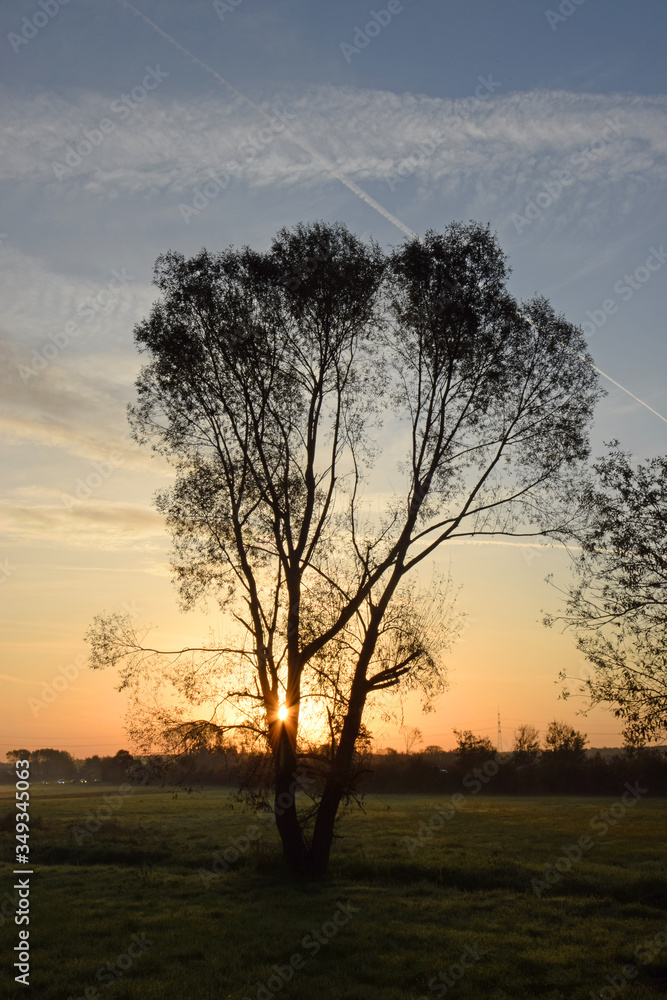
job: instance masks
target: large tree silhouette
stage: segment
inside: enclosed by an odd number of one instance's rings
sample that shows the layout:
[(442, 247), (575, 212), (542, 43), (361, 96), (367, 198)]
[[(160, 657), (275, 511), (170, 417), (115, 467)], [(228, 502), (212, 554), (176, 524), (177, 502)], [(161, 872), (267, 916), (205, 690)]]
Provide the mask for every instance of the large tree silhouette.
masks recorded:
[[(171, 251), (158, 259), (154, 278), (162, 297), (135, 330), (136, 343), (148, 358), (138, 380), (139, 401), (131, 416), (137, 438), (162, 452), (176, 466), (176, 484), (158, 499), (174, 538), (176, 580), (186, 606), (214, 592), (226, 612), (227, 638), (197, 651), (151, 651), (121, 617), (98, 618), (92, 630), (93, 666), (123, 662), (122, 684), (141, 683), (152, 668), (164, 671), (184, 698), (203, 704), (214, 688), (219, 702), (208, 720), (175, 722), (167, 709), (158, 721), (174, 733), (213, 733), (235, 727), (263, 738), (272, 758), (276, 821), (285, 857), (293, 869), (320, 875), (327, 867), (338, 807), (351, 788), (368, 699), (387, 688), (420, 687), (427, 702), (444, 687), (442, 652), (452, 631), (437, 618), (448, 613), (445, 594), (425, 602), (414, 589), (415, 569), (451, 538), (568, 532), (578, 465), (587, 455), (587, 427), (598, 391), (580, 331), (555, 314), (543, 297), (519, 305), (507, 291), (507, 262), (488, 226), (456, 224), (384, 254), (374, 242), (363, 243), (343, 226), (318, 223), (278, 232), (268, 253), (233, 249), (186, 258)], [(321, 780), (306, 836), (295, 793), (304, 762)], [(300, 723), (321, 719), (328, 738), (315, 749)], [(387, 470), (387, 450), (400, 455)]]

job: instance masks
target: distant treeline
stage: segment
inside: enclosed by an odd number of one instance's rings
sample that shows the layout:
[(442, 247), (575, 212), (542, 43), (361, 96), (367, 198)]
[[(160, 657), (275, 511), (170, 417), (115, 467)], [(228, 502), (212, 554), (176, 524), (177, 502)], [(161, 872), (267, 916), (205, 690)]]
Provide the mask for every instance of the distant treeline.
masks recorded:
[(368, 762), (369, 772), (362, 777), (362, 788), (368, 792), (433, 793), (467, 792), (474, 794), (537, 795), (561, 794), (616, 795), (627, 782), (639, 782), (652, 795), (667, 795), (667, 756), (663, 750), (621, 750), (615, 755), (596, 753), (570, 760), (544, 754), (532, 763), (521, 762), (511, 753), (496, 753), (475, 761), (462, 759), (452, 752), (373, 755)]
[[(615, 752), (585, 751), (582, 740), (542, 750), (535, 747), (499, 753), (488, 740), (467, 732), (457, 733), (458, 747), (450, 752), (435, 746), (403, 753), (392, 750), (365, 753), (358, 758), (358, 787), (361, 792), (449, 794), (459, 792), (474, 794), (537, 795), (553, 794), (616, 795), (627, 783), (639, 782), (649, 795), (667, 795), (667, 751), (663, 748), (622, 749)], [(269, 757), (241, 751), (231, 745), (189, 754), (136, 757), (122, 749), (114, 755), (76, 760), (66, 751), (50, 749), (11, 751), (8, 755), (8, 766), (0, 772), (0, 778), (9, 784), (13, 779), (15, 759), (30, 759), (32, 783), (65, 781), (89, 783), (198, 786), (219, 785), (240, 788), (270, 789)], [(304, 763), (305, 786), (317, 789), (318, 778), (327, 768), (325, 747), (319, 755)]]
[(14, 763), (18, 760), (29, 760), (30, 779), (33, 784), (59, 782), (57, 781), (115, 784), (136, 780), (144, 783), (154, 780), (157, 774), (155, 766), (140, 758), (136, 758), (126, 750), (119, 750), (115, 755), (102, 757), (96, 755), (84, 760), (75, 760), (69, 752), (50, 748), (43, 748), (32, 751), (25, 749), (11, 751), (7, 753), (8, 766), (0, 772), (0, 776), (5, 783), (12, 783), (15, 779)]

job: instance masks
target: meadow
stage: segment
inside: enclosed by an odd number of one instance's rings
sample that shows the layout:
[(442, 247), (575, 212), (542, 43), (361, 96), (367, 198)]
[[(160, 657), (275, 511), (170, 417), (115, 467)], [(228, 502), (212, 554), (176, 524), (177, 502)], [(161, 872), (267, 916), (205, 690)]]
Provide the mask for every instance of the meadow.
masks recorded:
[[(32, 788), (31, 977), (25, 995), (47, 1000), (268, 1000), (415, 1000), (445, 996), (461, 1000), (575, 1000), (618, 996), (649, 1000), (664, 995), (667, 985), (667, 800), (643, 798), (621, 810), (620, 798), (465, 796), (449, 819), (449, 796), (369, 795), (341, 818), (328, 878), (320, 883), (293, 882), (283, 870), (273, 821), (245, 810), (229, 790), (217, 788), (185, 793), (138, 787), (123, 795), (113, 786), (46, 786)], [(8, 957), (17, 941), (12, 898), (13, 788), (0, 791), (2, 859), (0, 996), (22, 996)]]

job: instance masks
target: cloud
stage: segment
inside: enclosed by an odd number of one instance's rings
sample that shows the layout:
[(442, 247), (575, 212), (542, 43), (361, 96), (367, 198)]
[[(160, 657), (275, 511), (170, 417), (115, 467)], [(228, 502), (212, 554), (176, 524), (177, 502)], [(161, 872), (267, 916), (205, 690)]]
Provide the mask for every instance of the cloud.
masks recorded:
[(37, 542), (41, 545), (90, 549), (124, 549), (154, 551), (162, 549), (167, 537), (164, 519), (157, 511), (143, 505), (105, 500), (93, 497), (81, 500), (68, 498), (72, 506), (68, 508), (62, 500), (60, 504), (36, 503), (17, 503), (15, 498), (8, 498), (0, 503), (0, 526), (13, 541)]
[(149, 307), (155, 296), (150, 287), (137, 280), (123, 261), (96, 280), (52, 270), (36, 257), (28, 255), (10, 244), (0, 244), (0, 292), (3, 297), (3, 327), (26, 352), (25, 364), (30, 364), (30, 349), (36, 348), (41, 352), (46, 344), (56, 345), (56, 353), (70, 355), (82, 344), (88, 353), (100, 345), (115, 345), (116, 349), (131, 344), (131, 331), (134, 324)]
[(169, 562), (153, 560), (152, 553), (143, 553), (143, 559), (130, 565), (125, 562), (120, 566), (79, 565), (75, 565), (70, 562), (66, 564), (48, 563), (31, 563), (33, 569), (37, 568), (49, 571), (58, 571), (62, 573), (83, 573), (89, 576), (93, 574), (121, 574), (126, 576), (130, 573), (151, 575), (168, 579), (173, 578), (173, 570)]
[[(126, 406), (134, 397), (132, 384), (141, 363), (129, 341), (132, 326), (149, 308), (155, 295), (145, 286), (118, 283), (100, 303), (97, 297), (102, 285), (82, 278), (50, 272), (42, 262), (9, 246), (0, 248), (0, 295), (7, 304), (0, 333), (0, 431), (9, 443), (23, 444), (28, 440), (38, 445), (57, 448), (92, 461), (107, 460), (115, 454), (114, 464), (129, 469), (146, 469), (165, 474), (168, 465), (132, 443), (126, 417)], [(78, 316), (77, 307), (92, 300), (100, 307), (92, 318)], [(68, 335), (69, 323), (77, 324), (77, 334)], [(126, 279), (132, 276), (120, 269), (118, 273)]]
[(97, 359), (104, 371), (84, 360), (67, 359), (67, 367), (59, 368), (55, 363), (28, 380), (23, 380), (19, 374), (19, 359), (21, 355), (7, 339), (4, 344), (4, 363), (0, 369), (0, 391), (2, 395), (2, 408), (0, 412), (0, 433), (9, 444), (22, 445), (29, 441), (36, 445), (59, 449), (94, 462), (112, 461), (114, 466), (133, 470), (142, 469), (163, 475), (173, 474), (166, 462), (152, 454), (149, 449), (137, 446), (131, 439), (126, 417), (126, 404), (132, 398), (131, 379), (126, 377), (124, 383), (117, 381), (128, 368), (123, 364), (118, 366), (118, 376), (113, 376), (114, 358)]
[[(559, 217), (567, 204), (569, 214), (581, 220), (582, 210), (592, 226), (611, 210), (626, 217), (667, 178), (667, 99), (657, 96), (575, 94), (561, 90), (503, 94), (501, 81), (492, 81), (495, 93), (461, 101), (331, 86), (285, 91), (263, 103), (267, 111), (285, 109), (273, 132), (252, 108), (223, 101), (218, 97), (179, 101), (160, 94), (145, 103), (67, 174), (61, 185), (75, 189), (78, 197), (103, 198), (160, 192), (181, 198), (234, 160), (238, 167), (231, 182), (258, 188), (328, 183), (332, 178), (302, 144), (324, 157), (357, 183), (385, 181), (438, 129), (443, 137), (432, 155), (421, 156), (412, 173), (432, 193), (468, 192), (481, 203), (522, 207), (534, 187), (569, 166), (578, 180), (563, 197)], [(21, 98), (8, 101), (2, 114), (8, 139), (0, 178), (20, 179), (61, 187), (52, 165), (110, 110), (108, 98), (86, 93), (75, 104), (47, 93), (36, 103)], [(617, 123), (609, 141), (599, 144), (611, 121)]]
[[(50, 420), (46, 421), (41, 417), (0, 414), (0, 431), (9, 443), (18, 445), (25, 439), (35, 445), (61, 449), (72, 455), (88, 459), (92, 462), (111, 462), (115, 468), (136, 469), (145, 469), (171, 476), (170, 468), (158, 460), (153, 463), (151, 453), (127, 442), (126, 437), (108, 430), (104, 434), (100, 426), (98, 436), (93, 436), (66, 423)], [(85, 426), (85, 416), (81, 413), (79, 417)]]
[[(179, 203), (191, 204), (195, 191), (232, 159), (239, 161), (227, 194), (237, 185), (275, 192), (301, 183), (312, 191), (338, 182), (323, 166), (322, 157), (401, 218), (426, 218), (454, 203), (476, 218), (490, 218), (516, 236), (512, 218), (568, 169), (574, 179), (558, 192), (555, 209), (545, 213), (550, 237), (575, 228), (577, 239), (550, 240), (551, 259), (567, 258), (570, 282), (604, 266), (624, 243), (636, 238), (637, 226), (653, 225), (663, 210), (664, 182), (667, 178), (666, 97), (573, 93), (562, 91), (503, 92), (503, 83), (486, 77), (495, 92), (461, 101), (336, 86), (285, 87), (262, 104), (283, 114), (273, 132), (255, 110), (218, 93), (186, 100), (172, 100), (164, 88), (148, 98), (59, 182), (51, 165), (81, 135), (111, 113), (109, 97), (87, 91), (70, 100), (48, 93), (32, 101), (8, 94), (1, 107), (0, 176), (7, 184), (46, 189), (53, 204), (74, 202), (83, 211), (122, 195), (163, 196), (159, 205), (146, 196), (141, 205), (147, 231), (169, 211), (177, 218)], [(130, 442), (125, 415), (125, 405), (135, 397), (131, 385), (139, 364), (129, 335), (134, 323), (148, 312), (156, 292), (126, 271), (121, 260), (114, 269), (127, 278), (107, 293), (113, 270), (95, 280), (52, 271), (39, 259), (2, 243), (0, 247), (0, 289), (4, 302), (0, 388), (4, 402), (0, 427), (9, 441), (57, 448), (91, 461), (107, 461), (114, 452), (123, 468), (168, 472), (167, 466)], [(543, 242), (545, 228), (530, 224), (527, 238)], [(68, 322), (76, 324), (79, 332), (60, 348)], [(51, 358), (42, 370), (23, 376), (46, 355)], [(97, 306), (91, 319), (86, 310), (91, 299)], [(569, 264), (577, 258), (576, 275)]]

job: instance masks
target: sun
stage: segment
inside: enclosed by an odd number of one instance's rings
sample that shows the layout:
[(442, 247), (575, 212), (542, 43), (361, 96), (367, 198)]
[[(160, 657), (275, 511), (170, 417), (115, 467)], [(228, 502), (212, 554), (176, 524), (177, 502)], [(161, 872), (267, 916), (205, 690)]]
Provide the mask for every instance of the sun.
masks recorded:
[(288, 710), (286, 706), (282, 704), (278, 711), (278, 718), (281, 720), (285, 720), (288, 714)]

